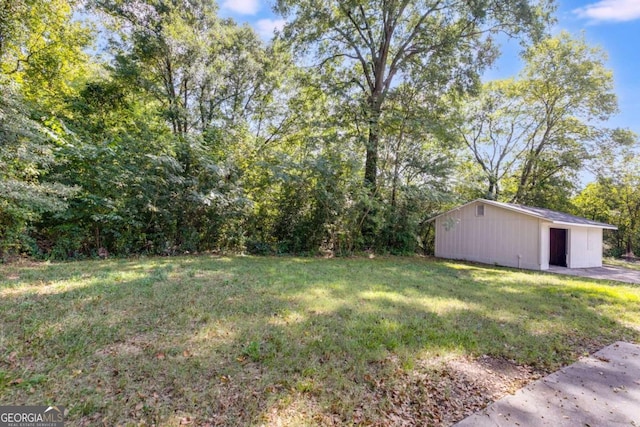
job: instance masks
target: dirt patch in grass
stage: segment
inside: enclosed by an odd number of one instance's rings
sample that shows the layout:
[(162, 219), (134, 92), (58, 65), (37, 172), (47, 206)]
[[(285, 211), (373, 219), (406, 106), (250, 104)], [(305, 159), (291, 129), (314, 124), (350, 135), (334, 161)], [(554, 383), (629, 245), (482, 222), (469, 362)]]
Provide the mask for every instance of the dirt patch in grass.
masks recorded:
[(373, 401), (384, 402), (387, 408), (377, 420), (361, 420), (366, 424), (385, 426), (419, 425), (448, 426), (485, 407), (492, 402), (519, 389), (530, 381), (540, 378), (541, 374), (530, 367), (518, 365), (515, 362), (486, 356), (474, 359), (464, 356), (444, 362), (422, 362), (420, 367), (408, 372), (398, 370), (392, 378), (377, 379), (371, 383), (371, 393)]
[(98, 350), (94, 353), (98, 356), (106, 357), (109, 356), (137, 356), (142, 354), (143, 350), (140, 346), (133, 342), (127, 342), (123, 343), (117, 343), (109, 345), (106, 347)]
[[(366, 386), (360, 397), (360, 403), (346, 419), (338, 406), (323, 407), (322, 403), (313, 395), (301, 393), (273, 405), (262, 415), (262, 425), (296, 425), (305, 424), (312, 420), (314, 425), (331, 426), (352, 425), (377, 426), (449, 426), (506, 395), (514, 392), (528, 383), (541, 377), (544, 373), (527, 366), (518, 365), (512, 361), (485, 356), (475, 359), (464, 356), (445, 361), (422, 361), (414, 370), (406, 371), (398, 366), (395, 358), (386, 359), (359, 380)], [(389, 364), (395, 368), (389, 373)], [(214, 422), (210, 425), (225, 425)]]

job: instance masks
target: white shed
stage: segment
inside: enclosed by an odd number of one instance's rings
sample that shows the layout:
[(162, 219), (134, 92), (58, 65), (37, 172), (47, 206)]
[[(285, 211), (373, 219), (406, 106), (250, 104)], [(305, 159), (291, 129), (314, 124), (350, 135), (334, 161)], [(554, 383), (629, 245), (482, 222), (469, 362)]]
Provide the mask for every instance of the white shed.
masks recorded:
[(551, 210), (480, 199), (471, 202), (432, 218), (435, 223), (435, 257), (473, 261), (482, 263), (536, 270), (546, 270), (552, 265), (574, 268), (602, 267), (602, 239), (603, 229), (618, 229), (614, 226)]

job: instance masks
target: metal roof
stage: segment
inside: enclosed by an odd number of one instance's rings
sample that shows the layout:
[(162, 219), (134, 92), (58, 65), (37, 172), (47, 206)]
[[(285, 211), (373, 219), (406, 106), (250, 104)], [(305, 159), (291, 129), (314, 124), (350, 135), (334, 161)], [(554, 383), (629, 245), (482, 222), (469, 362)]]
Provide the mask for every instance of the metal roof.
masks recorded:
[(516, 204), (500, 202), (482, 199), (477, 199), (473, 201), (432, 218), (428, 221), (431, 221), (445, 214), (459, 209), (473, 203), (483, 203), (494, 206), (521, 213), (526, 215), (535, 217), (557, 224), (599, 228), (617, 230), (616, 226), (572, 215), (565, 213), (543, 208), (525, 206)]

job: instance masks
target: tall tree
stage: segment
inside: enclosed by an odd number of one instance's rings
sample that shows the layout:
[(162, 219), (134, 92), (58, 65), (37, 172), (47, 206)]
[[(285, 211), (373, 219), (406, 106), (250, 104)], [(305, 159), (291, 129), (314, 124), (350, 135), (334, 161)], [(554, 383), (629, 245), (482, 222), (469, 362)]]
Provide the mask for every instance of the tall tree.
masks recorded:
[(381, 124), (385, 131), (380, 140), (380, 148), (379, 179), (389, 185), (380, 188), (380, 193), (384, 223), (378, 235), (377, 245), (380, 249), (405, 253), (414, 251), (417, 245), (423, 245), (426, 222), (438, 209), (442, 201), (448, 197), (455, 154), (449, 142), (442, 134), (440, 118), (447, 105), (439, 94), (428, 89), (429, 82), (423, 82), (427, 87), (422, 86), (417, 82), (405, 83), (393, 88), (389, 94), (387, 111), (382, 118)]
[(541, 34), (548, 8), (546, 4), (535, 4), (527, 0), (481, 0), (472, 2), (453, 0), (331, 0), (278, 0), (276, 9), (291, 20), (284, 30), (284, 35), (325, 67), (337, 67), (345, 72), (345, 84), (355, 84), (360, 89), (361, 103), (367, 121), (366, 152), (364, 183), (372, 194), (376, 191), (381, 130), (380, 121), (390, 89), (411, 74), (419, 73), (442, 86), (454, 85), (467, 86), (476, 83), (478, 72), (491, 62), (495, 55), (490, 35), (502, 31), (512, 34), (528, 31), (536, 36)]
[(148, 0), (95, 0), (97, 10), (112, 16), (112, 26), (118, 33), (111, 43), (116, 57), (115, 69), (120, 78), (140, 87), (162, 104), (164, 113), (175, 135), (206, 132), (212, 128), (229, 128), (249, 126), (252, 122), (261, 120), (262, 107), (266, 100), (270, 100), (278, 81), (277, 73), (269, 73), (280, 60), (283, 66), (288, 62), (280, 56), (276, 46), (266, 47), (255, 32), (248, 26), (237, 26), (232, 20), (223, 20), (218, 17), (216, 3), (209, 0), (175, 0), (159, 2)]
[(212, 73), (210, 67), (215, 66), (219, 47), (224, 36), (222, 25), (217, 16), (215, 3), (208, 1), (179, 1), (159, 2), (143, 0), (120, 1), (116, 0), (96, 0), (97, 10), (111, 17), (110, 25), (118, 34), (111, 42), (115, 57), (115, 70), (117, 77), (133, 86), (137, 85), (163, 105), (163, 113), (170, 124), (174, 134), (181, 135), (202, 127), (198, 122), (208, 117), (207, 111), (198, 111), (210, 106), (206, 99), (200, 99), (216, 89), (211, 81)]
[(619, 229), (612, 233), (613, 254), (634, 257), (640, 247), (640, 160), (637, 153), (640, 147), (638, 136), (628, 130), (617, 129), (608, 136), (614, 143), (600, 154), (598, 167), (595, 169), (597, 180), (591, 183), (576, 196), (573, 201), (579, 215), (616, 225)]
[(0, 257), (24, 249), (28, 226), (38, 220), (42, 214), (63, 211), (67, 206), (67, 199), (76, 192), (75, 188), (43, 180), (44, 176), (55, 161), (54, 146), (65, 143), (47, 127), (30, 117), (30, 110), (22, 98), (14, 83), (7, 82), (4, 76), (0, 75)]
[(75, 91), (74, 84), (83, 78), (83, 73), (87, 68), (87, 56), (83, 51), (90, 41), (91, 33), (82, 23), (71, 20), (76, 2), (65, 0), (5, 0), (0, 2), (0, 253), (24, 249), (28, 236), (27, 230), (45, 213), (62, 212), (67, 206), (68, 199), (76, 189), (48, 179), (47, 174), (57, 160), (57, 149), (66, 144), (65, 129), (55, 116), (63, 112), (64, 98)]
[(531, 201), (540, 185), (544, 185), (549, 179), (568, 169), (578, 170), (591, 153), (598, 152), (590, 145), (598, 141), (599, 125), (617, 110), (617, 99), (614, 92), (612, 72), (604, 66), (605, 56), (600, 48), (589, 46), (583, 38), (577, 39), (563, 31), (558, 36), (546, 39), (534, 45), (524, 53), (526, 65), (521, 75), (521, 97), (533, 126), (525, 136), (525, 154), (520, 169), (513, 201), (526, 204)]
[(521, 162), (525, 149), (524, 142), (532, 124), (528, 119), (528, 111), (518, 95), (518, 85), (513, 79), (486, 83), (483, 87), (479, 95), (465, 96), (452, 111), (451, 130), (461, 141), (471, 156), (473, 162), (480, 167), (486, 190), (482, 196), (492, 200), (500, 199), (503, 180), (513, 174)]
[(88, 67), (88, 55), (83, 51), (92, 41), (91, 31), (84, 23), (71, 19), (78, 3), (72, 0), (1, 0), (0, 5), (0, 72), (12, 80), (20, 84), (20, 90), (26, 100), (37, 102), (40, 110), (49, 114), (59, 106), (61, 97), (71, 95), (74, 91), (74, 83), (85, 78)]
[[(207, 0), (95, 0), (94, 12), (110, 17), (108, 28), (112, 32), (110, 76), (91, 82), (73, 102), (74, 131), (87, 137), (88, 144), (66, 152), (74, 165), (82, 170), (93, 162), (100, 163), (92, 177), (80, 176), (58, 171), (68, 182), (81, 181), (85, 191), (76, 201), (75, 222), (93, 230), (96, 238), (84, 246), (93, 250), (100, 241), (117, 252), (209, 249), (221, 246), (238, 248), (244, 237), (238, 218), (249, 201), (244, 199), (241, 170), (252, 167), (256, 146), (267, 146), (286, 125), (286, 114), (276, 108), (277, 91), (283, 68), (289, 64), (276, 45), (266, 46), (249, 26), (237, 26), (233, 21), (219, 19), (215, 2)], [(117, 182), (120, 187), (110, 186), (109, 182)]]
[(464, 96), (453, 113), (452, 127), (473, 160), (479, 167), (486, 183), (487, 197), (495, 199), (500, 198), (513, 202), (559, 208), (568, 202), (571, 189), (575, 187), (578, 171), (587, 166), (593, 166), (591, 161), (624, 142), (621, 138), (613, 137), (616, 133), (603, 127), (604, 120), (617, 109), (612, 73), (604, 65), (604, 55), (600, 49), (588, 46), (583, 38), (575, 38), (564, 32), (557, 36), (545, 39), (529, 47), (524, 53), (525, 67), (516, 79), (487, 83), (478, 97)]

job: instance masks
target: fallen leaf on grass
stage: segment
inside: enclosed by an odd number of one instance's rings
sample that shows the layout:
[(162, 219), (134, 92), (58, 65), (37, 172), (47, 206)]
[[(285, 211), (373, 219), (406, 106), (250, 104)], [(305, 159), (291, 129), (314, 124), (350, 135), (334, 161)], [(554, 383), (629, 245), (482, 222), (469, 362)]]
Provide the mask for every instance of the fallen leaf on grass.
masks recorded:
[(8, 361), (11, 365), (15, 365), (17, 361), (17, 352), (13, 351), (15, 352), (10, 353), (7, 359)]

